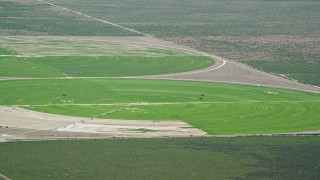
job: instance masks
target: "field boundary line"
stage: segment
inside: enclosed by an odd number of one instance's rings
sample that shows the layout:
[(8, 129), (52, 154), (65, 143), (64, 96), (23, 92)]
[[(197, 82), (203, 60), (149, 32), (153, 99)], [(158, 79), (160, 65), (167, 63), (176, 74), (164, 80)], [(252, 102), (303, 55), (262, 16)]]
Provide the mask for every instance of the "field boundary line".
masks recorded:
[(214, 58), (222, 61), (222, 64), (218, 65), (220, 66), (215, 67), (215, 65), (211, 66), (213, 68), (206, 69), (208, 68), (188, 72), (177, 73), (169, 74), (152, 75), (141, 76), (137, 76), (129, 77), (127, 78), (133, 78), (140, 79), (146, 77), (160, 77), (176, 75), (185, 75), (201, 73), (211, 71), (218, 69), (222, 67), (227, 63), (223, 58), (211, 56), (209, 54), (209, 57), (214, 57)]
[(7, 177), (0, 172), (0, 179), (7, 180), (11, 180), (11, 179)]

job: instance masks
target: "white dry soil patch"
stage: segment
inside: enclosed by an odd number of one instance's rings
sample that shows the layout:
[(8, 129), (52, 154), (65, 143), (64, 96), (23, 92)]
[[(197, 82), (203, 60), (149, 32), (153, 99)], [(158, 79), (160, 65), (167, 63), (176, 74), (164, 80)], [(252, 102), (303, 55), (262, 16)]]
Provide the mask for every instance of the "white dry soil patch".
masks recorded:
[(33, 57), (56, 56), (140, 56), (151, 57), (174, 56), (197, 55), (202, 55), (201, 53), (185, 48), (180, 47), (172, 43), (150, 37), (112, 37), (66, 36), (0, 36), (0, 43), (2, 47), (18, 53), (17, 57)]
[(17, 107), (0, 106), (0, 141), (11, 139), (39, 139), (72, 138), (104, 138), (123, 137), (127, 138), (132, 137), (177, 137), (200, 136), (206, 136), (205, 132), (199, 129), (195, 128), (184, 122), (175, 120), (160, 121), (148, 120), (112, 120), (93, 118), (87, 118), (56, 115), (31, 111)]

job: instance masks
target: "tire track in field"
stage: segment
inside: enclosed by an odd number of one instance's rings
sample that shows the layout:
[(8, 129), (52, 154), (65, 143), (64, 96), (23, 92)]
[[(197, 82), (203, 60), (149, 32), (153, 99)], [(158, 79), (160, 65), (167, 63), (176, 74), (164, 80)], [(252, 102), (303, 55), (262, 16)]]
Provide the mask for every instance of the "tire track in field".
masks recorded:
[(11, 180), (11, 179), (7, 177), (0, 172), (0, 179), (7, 180)]

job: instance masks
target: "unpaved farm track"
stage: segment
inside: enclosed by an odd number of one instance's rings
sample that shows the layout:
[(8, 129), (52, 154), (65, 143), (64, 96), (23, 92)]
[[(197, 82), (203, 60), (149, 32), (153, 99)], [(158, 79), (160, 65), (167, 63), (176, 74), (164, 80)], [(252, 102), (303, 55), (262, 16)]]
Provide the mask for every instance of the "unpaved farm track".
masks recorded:
[(7, 177), (0, 173), (0, 180), (11, 180), (11, 179)]
[[(282, 88), (305, 91), (319, 93), (320, 89), (319, 87), (300, 83), (292, 80), (287, 79), (274, 75), (266, 73), (238, 63), (230, 61), (226, 61), (224, 65), (218, 68), (213, 67), (208, 70), (202, 70), (193, 72), (177, 74), (165, 75), (160, 75), (139, 77), (139, 78), (158, 79), (183, 80), (199, 81), (218, 82), (253, 85), (262, 86)], [(221, 64), (221, 61), (216, 63)]]

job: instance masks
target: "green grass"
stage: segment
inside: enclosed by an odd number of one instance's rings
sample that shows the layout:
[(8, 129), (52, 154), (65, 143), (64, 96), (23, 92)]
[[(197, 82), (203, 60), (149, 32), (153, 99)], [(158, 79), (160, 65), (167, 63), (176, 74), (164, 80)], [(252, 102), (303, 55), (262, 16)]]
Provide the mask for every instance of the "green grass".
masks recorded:
[(28, 107), (28, 109), (56, 114), (90, 117), (113, 119), (150, 120), (181, 120), (186, 122), (194, 127), (199, 128), (211, 134), (257, 134), (266, 133), (289, 132), (295, 132), (320, 129), (320, 125), (318, 121), (319, 117), (320, 101), (316, 102), (260, 102), (252, 103), (248, 102), (216, 103), (194, 104), (181, 103), (173, 105), (146, 105), (100, 106), (50, 106)]
[(0, 76), (9, 77), (59, 77), (63, 76), (63, 74), (59, 72), (59, 70), (44, 64), (35, 62), (28, 60), (31, 58), (10, 57), (0, 57)]
[(138, 128), (140, 129), (132, 129), (132, 131), (137, 131), (145, 133), (150, 132), (158, 132), (158, 130), (153, 130), (142, 128)]
[(14, 55), (17, 54), (13, 51), (6, 48), (1, 48), (0, 46), (0, 55)]
[(1, 67), (0, 76), (27, 77), (59, 77), (63, 76), (80, 77), (103, 77), (126, 76), (152, 75), (157, 74), (175, 73), (179, 72), (188, 71), (204, 68), (211, 65), (215, 62), (208, 57), (200, 56), (175, 56), (153, 57), (131, 56), (90, 56), (82, 57), (67, 56), (63, 57), (32, 57), (28, 58), (8, 57), (0, 57)]
[[(320, 108), (320, 95), (303, 92), (281, 89), (230, 84), (195, 82), (149, 80), (105, 79), (75, 79), (71, 80), (43, 80), (9, 81), (0, 82), (1, 86), (0, 93), (0, 105), (30, 105), (27, 109), (58, 114), (87, 117), (93, 117), (117, 119), (179, 120), (184, 121), (211, 134), (244, 134), (286, 132), (312, 130), (319, 130), (318, 112)], [(170, 103), (168, 104), (138, 105), (143, 102), (158, 103)]]
[(101, 77), (112, 76), (136, 76), (140, 75), (161, 74), (172, 73), (195, 70), (207, 67), (213, 64), (213, 62), (210, 58), (206, 57), (194, 56), (176, 56), (154, 57), (128, 56), (117, 56), (105, 57), (52, 57), (34, 58), (33, 61), (38, 63), (42, 63), (57, 69), (62, 73), (72, 77), (85, 76)]
[(318, 168), (320, 141), (318, 137), (241, 137), (237, 138), (181, 138), (159, 139), (131, 139), (97, 140), (54, 141), (12, 142), (0, 143), (0, 165), (1, 173), (13, 179), (93, 179), (126, 179), (130, 176), (130, 179), (250, 179), (290, 179), (319, 179), (320, 175)]
[[(28, 104), (32, 105), (65, 104), (60, 100), (71, 101), (76, 104), (94, 104), (151, 102), (155, 103), (168, 102), (237, 102), (265, 101), (269, 102), (293, 101), (315, 101), (319, 100), (320, 94), (315, 94), (304, 92), (282, 89), (243, 85), (218, 83), (200, 82), (176, 81), (154, 80), (120, 79), (66, 79), (62, 80), (38, 80), (4, 81), (0, 82), (1, 86), (0, 93), (1, 94), (0, 105), (24, 105)], [(198, 99), (205, 93), (204, 100)], [(67, 93), (67, 96), (62, 97), (63, 93)]]

